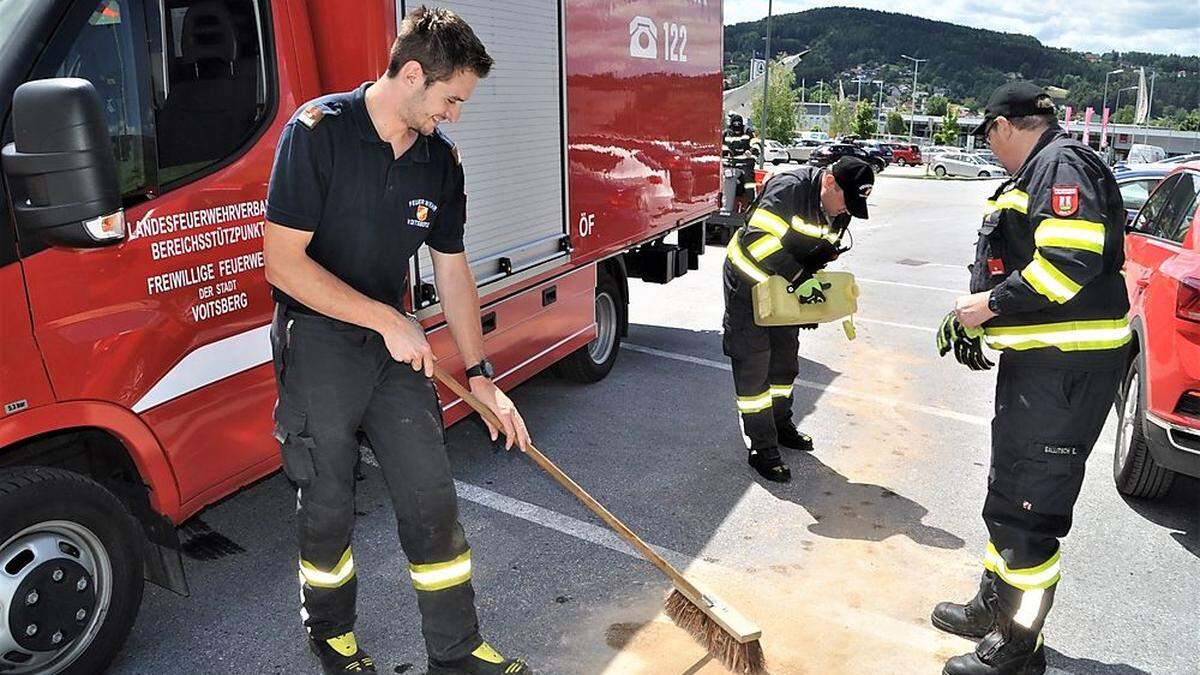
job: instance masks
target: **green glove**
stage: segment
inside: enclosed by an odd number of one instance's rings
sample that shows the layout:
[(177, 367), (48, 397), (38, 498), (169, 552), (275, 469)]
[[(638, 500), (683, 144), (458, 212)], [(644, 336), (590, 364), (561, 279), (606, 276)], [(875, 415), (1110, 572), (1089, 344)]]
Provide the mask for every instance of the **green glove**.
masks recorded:
[(953, 349), (956, 360), (972, 370), (988, 370), (994, 365), (984, 354), (982, 340), (983, 330), (979, 328), (965, 328), (958, 320), (954, 313), (950, 312), (944, 319), (937, 333), (937, 345), (939, 356), (944, 356)]
[(814, 277), (812, 277), (796, 286), (794, 291), (802, 303), (806, 304), (826, 302), (826, 298), (823, 291), (829, 289), (831, 285), (822, 283)]

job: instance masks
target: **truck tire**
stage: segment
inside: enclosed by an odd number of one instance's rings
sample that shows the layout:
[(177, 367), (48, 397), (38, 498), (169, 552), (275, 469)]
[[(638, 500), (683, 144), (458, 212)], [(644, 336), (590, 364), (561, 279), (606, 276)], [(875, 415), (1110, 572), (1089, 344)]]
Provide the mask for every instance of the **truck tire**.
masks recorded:
[(609, 275), (601, 270), (598, 274), (595, 301), (595, 309), (597, 328), (597, 338), (587, 345), (573, 352), (560, 362), (558, 370), (563, 377), (579, 383), (593, 383), (604, 379), (613, 367), (618, 355), (621, 339), (621, 330), (627, 310), (627, 304), (616, 281)]
[(140, 526), (118, 498), (88, 477), (62, 469), (30, 466), (0, 469), (0, 580), (0, 620), (13, 631), (0, 630), (0, 671), (7, 675), (31, 673), (82, 674), (103, 672), (125, 642), (136, 617), (143, 594), (143, 573)]
[(1144, 385), (1139, 358), (1134, 357), (1119, 393), (1118, 404), (1118, 428), (1114, 454), (1114, 477), (1118, 491), (1129, 496), (1151, 499), (1161, 498), (1169, 491), (1175, 474), (1170, 470), (1158, 465), (1149, 451), (1144, 433), (1146, 403)]

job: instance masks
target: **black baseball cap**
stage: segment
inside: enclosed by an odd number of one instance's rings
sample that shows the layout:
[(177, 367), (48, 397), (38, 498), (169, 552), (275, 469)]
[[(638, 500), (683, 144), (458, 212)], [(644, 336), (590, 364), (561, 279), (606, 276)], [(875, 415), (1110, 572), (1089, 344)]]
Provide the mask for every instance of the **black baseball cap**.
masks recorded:
[(875, 173), (869, 165), (858, 157), (843, 157), (833, 164), (832, 173), (838, 186), (844, 193), (847, 209), (852, 216), (862, 219), (868, 219), (867, 199), (873, 188)]
[(971, 133), (975, 136), (983, 136), (991, 123), (1000, 116), (1010, 119), (1018, 117), (1039, 116), (1056, 117), (1056, 108), (1049, 94), (1042, 88), (1028, 81), (1013, 81), (998, 87), (992, 94), (985, 109), (985, 118)]

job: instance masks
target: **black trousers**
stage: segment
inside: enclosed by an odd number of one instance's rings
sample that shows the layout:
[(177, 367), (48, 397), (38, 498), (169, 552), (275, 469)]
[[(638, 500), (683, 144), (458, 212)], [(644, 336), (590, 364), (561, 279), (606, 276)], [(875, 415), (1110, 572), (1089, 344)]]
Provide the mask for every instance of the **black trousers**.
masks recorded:
[(744, 277), (727, 259), (724, 268), (725, 310), (723, 325), (723, 351), (731, 360), (736, 398), (744, 437), (750, 450), (761, 450), (777, 447), (777, 429), (792, 424), (792, 389), (799, 370), (798, 343), (798, 326), (763, 327), (755, 324), (751, 296), (752, 282)]
[(322, 640), (354, 629), (357, 575), (350, 541), (354, 524), (355, 467), (359, 456), (358, 432), (366, 433), (381, 467), (396, 515), (400, 542), (409, 562), (409, 574), (416, 590), (427, 649), (431, 658), (449, 660), (463, 657), (481, 644), (471, 582), (470, 551), (458, 519), (456, 495), (446, 450), (440, 404), (433, 382), (406, 364), (393, 361), (379, 333), (335, 320), (277, 308), (272, 328), (272, 343), (279, 398), (275, 418), (285, 474), (297, 485), (297, 521), (300, 556), (301, 616), (312, 639)]
[(1120, 368), (1090, 371), (1061, 369), (1020, 362), (1006, 354), (1000, 358), (992, 430), (992, 457), (983, 515), (990, 537), (984, 566), (998, 576), (997, 593), (1005, 616), (1035, 633), (1039, 631), (1052, 602), (1054, 589), (1059, 579), (1059, 540), (1070, 532), (1073, 509), (1081, 489), (1087, 459), (1112, 408), (1122, 373)]

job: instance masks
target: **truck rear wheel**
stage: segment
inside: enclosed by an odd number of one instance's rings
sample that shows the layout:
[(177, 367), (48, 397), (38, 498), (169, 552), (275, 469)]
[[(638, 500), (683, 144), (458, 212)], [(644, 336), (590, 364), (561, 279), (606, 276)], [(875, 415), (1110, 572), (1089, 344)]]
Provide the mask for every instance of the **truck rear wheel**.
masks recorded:
[(1118, 402), (1118, 429), (1114, 457), (1114, 477), (1118, 491), (1129, 496), (1154, 499), (1164, 496), (1170, 489), (1175, 473), (1157, 464), (1149, 451), (1143, 428), (1146, 423), (1144, 392), (1139, 359), (1135, 357), (1128, 371)]
[(621, 332), (627, 307), (616, 280), (601, 270), (598, 274), (595, 301), (595, 318), (597, 326), (597, 337), (587, 345), (570, 354), (559, 363), (559, 373), (568, 379), (582, 383), (592, 383), (600, 381), (610, 372), (617, 358), (621, 340)]
[(17, 467), (0, 471), (0, 673), (102, 673), (123, 644), (135, 620), (143, 593), (143, 572), (139, 526), (124, 505), (112, 493), (83, 475), (61, 469), (40, 467)]

